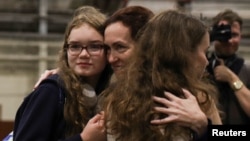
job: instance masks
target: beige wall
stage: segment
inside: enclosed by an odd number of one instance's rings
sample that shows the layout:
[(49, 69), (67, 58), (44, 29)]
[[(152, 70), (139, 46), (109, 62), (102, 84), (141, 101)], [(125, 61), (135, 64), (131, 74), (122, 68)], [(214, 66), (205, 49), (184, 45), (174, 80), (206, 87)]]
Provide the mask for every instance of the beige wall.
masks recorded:
[[(0, 103), (1, 107), (0, 114), (0, 120), (14, 120), (15, 114), (24, 97), (29, 94), (32, 90), (35, 83), (40, 75), (44, 70), (54, 68), (55, 64), (56, 57), (62, 42), (57, 40), (51, 41), (46, 41), (48, 42), (43, 41), (43, 43), (47, 49), (39, 49), (39, 45), (41, 44), (41, 41), (33, 41), (33, 39), (27, 40), (28, 39), (23, 40), (17, 39), (0, 39)], [(46, 56), (42, 56), (45, 54)]]
[(7, 74), (3, 75), (0, 75), (1, 84), (0, 87), (1, 92), (0, 95), (1, 96), (0, 101), (2, 108), (1, 112), (2, 112), (1, 120), (13, 120), (16, 110), (22, 101), (24, 96), (31, 90), (30, 86), (31, 82), (30, 77), (27, 75), (29, 74)]

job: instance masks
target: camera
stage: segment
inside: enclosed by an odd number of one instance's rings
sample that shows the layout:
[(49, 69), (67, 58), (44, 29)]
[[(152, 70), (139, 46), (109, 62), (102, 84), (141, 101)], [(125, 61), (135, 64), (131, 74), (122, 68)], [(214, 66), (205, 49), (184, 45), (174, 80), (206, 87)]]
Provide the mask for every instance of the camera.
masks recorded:
[(230, 25), (226, 25), (222, 24), (223, 25), (214, 25), (211, 30), (210, 33), (210, 42), (217, 41), (224, 42), (228, 42), (228, 41), (232, 36), (231, 30), (231, 26)]

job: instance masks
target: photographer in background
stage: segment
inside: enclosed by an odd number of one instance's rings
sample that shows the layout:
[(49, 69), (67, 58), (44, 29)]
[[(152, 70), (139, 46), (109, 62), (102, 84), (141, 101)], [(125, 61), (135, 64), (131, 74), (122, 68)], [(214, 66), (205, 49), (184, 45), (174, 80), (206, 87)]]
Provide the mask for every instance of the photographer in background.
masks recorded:
[(208, 71), (211, 75), (217, 86), (220, 92), (219, 100), (223, 113), (222, 119), (224, 124), (250, 124), (250, 70), (250, 66), (245, 63), (244, 59), (236, 55), (237, 50), (238, 50), (241, 37), (242, 24), (243, 24), (242, 18), (235, 12), (231, 10), (226, 10), (221, 12), (213, 18), (213, 27), (211, 32), (210, 39), (214, 44), (214, 48), (213, 52), (208, 53), (208, 61), (209, 59)]

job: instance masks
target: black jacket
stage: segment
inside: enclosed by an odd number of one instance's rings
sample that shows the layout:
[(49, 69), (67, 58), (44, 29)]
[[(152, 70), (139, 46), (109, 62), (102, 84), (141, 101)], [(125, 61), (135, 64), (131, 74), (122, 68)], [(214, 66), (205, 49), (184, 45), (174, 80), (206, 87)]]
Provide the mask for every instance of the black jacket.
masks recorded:
[(58, 84), (58, 75), (53, 75), (47, 79), (42, 82), (37, 89), (32, 92), (25, 98), (23, 102), (20, 106), (16, 114), (14, 128), (14, 141), (55, 141), (59, 140), (72, 141), (81, 141), (80, 133), (70, 138), (66, 139), (64, 137), (65, 122), (63, 114), (64, 103), (65, 99), (65, 92), (62, 87)]

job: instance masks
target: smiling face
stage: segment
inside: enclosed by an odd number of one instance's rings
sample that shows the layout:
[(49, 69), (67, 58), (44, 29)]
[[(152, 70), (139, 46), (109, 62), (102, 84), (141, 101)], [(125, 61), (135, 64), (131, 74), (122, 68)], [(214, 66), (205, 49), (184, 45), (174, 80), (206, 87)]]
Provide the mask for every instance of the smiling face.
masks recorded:
[[(76, 55), (71, 53), (69, 47), (67, 50), (68, 62), (69, 66), (73, 69), (76, 74), (81, 76), (88, 77), (95, 77), (99, 76), (104, 69), (107, 62), (106, 61), (106, 55), (104, 49), (102, 48), (98, 54), (90, 55), (88, 51), (87, 51), (85, 47), (80, 53)], [(73, 28), (70, 33), (68, 39), (68, 44), (70, 44), (76, 46), (87, 46), (95, 44), (103, 44), (103, 36), (92, 27), (87, 24), (82, 24), (81, 26)]]
[(133, 51), (135, 47), (135, 42), (132, 38), (131, 36), (131, 32), (129, 28), (125, 26), (122, 22), (116, 22), (111, 24), (106, 27), (104, 35), (105, 37), (105, 43), (108, 47), (108, 60), (112, 67), (116, 76), (120, 76), (119, 75), (124, 69), (128, 62), (128, 58), (130, 58)]

